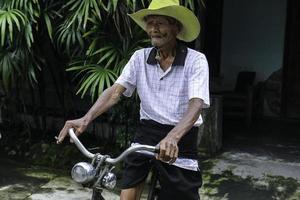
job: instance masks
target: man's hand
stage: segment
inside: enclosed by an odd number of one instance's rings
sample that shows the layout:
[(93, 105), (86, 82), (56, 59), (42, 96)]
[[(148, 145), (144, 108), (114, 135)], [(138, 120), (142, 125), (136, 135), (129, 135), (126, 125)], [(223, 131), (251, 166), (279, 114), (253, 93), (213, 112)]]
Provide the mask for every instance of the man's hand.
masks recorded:
[(158, 154), (156, 158), (165, 162), (168, 162), (169, 164), (173, 163), (177, 159), (179, 150), (177, 144), (178, 142), (173, 136), (167, 135), (164, 139), (160, 141), (159, 145), (158, 143), (160, 149), (160, 153)]
[(66, 121), (64, 126), (60, 132), (58, 137), (55, 137), (56, 141), (57, 139), (57, 144), (60, 144), (68, 134), (68, 130), (71, 128), (74, 128), (75, 130), (75, 134), (78, 136), (83, 132), (85, 131), (88, 125), (89, 124), (87, 120), (83, 117), (78, 119)]

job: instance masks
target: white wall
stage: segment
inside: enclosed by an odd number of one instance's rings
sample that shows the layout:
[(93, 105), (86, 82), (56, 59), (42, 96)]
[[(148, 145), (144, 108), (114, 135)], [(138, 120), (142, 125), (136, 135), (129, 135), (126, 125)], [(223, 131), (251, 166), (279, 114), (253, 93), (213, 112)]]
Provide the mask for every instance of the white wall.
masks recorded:
[(280, 68), (281, 68), (283, 60), (284, 37), (286, 14), (286, 0), (224, 0), (223, 17), (221, 69), (221, 75), (223, 79), (223, 89), (233, 89), (236, 79), (237, 73), (242, 70), (249, 70), (257, 72), (256, 81), (262, 81), (268, 78), (270, 74)]

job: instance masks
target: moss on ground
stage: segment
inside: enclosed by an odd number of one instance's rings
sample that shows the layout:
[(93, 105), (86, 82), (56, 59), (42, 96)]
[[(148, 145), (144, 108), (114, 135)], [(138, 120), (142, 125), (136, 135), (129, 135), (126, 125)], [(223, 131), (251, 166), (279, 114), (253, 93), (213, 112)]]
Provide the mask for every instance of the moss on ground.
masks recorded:
[(219, 174), (214, 174), (212, 170), (215, 160), (207, 160), (202, 162), (203, 174), (203, 185), (201, 189), (201, 199), (206, 200), (295, 200), (300, 199), (300, 183), (295, 179), (291, 178), (287, 178), (280, 176), (276, 176), (266, 175), (260, 179), (249, 176), (247, 178), (243, 178), (232, 173), (234, 166), (229, 167), (228, 169)]

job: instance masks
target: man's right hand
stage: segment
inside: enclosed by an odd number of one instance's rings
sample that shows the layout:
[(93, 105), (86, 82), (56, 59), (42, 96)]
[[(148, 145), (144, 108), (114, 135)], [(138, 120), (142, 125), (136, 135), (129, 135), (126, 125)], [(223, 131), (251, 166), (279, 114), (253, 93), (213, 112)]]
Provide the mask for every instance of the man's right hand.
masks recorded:
[(78, 119), (72, 120), (70, 120), (66, 121), (64, 126), (60, 132), (58, 136), (59, 137), (55, 137), (57, 141), (57, 144), (60, 144), (68, 134), (68, 130), (71, 128), (74, 128), (75, 132), (76, 135), (78, 136), (85, 131), (89, 123), (88, 120), (87, 121), (85, 117), (83, 117)]

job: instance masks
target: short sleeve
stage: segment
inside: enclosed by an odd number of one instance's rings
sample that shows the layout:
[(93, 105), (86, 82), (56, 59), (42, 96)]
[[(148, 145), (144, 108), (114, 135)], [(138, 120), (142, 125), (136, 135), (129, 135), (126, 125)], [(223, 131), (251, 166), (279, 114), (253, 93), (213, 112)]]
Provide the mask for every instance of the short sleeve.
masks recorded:
[(189, 100), (193, 98), (198, 98), (202, 99), (204, 103), (203, 108), (206, 108), (210, 106), (209, 93), (209, 74), (208, 63), (206, 58), (202, 53), (201, 55), (197, 57), (194, 63), (190, 66), (189, 65), (188, 76), (188, 92)]
[(125, 92), (122, 94), (125, 96), (130, 97), (134, 91), (136, 87), (136, 76), (135, 63), (136, 53), (134, 53), (128, 62), (125, 66), (121, 74), (118, 78), (115, 83), (117, 83), (121, 85), (126, 88)]

